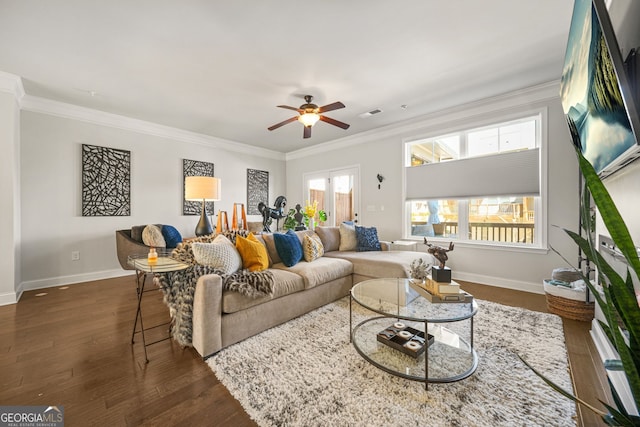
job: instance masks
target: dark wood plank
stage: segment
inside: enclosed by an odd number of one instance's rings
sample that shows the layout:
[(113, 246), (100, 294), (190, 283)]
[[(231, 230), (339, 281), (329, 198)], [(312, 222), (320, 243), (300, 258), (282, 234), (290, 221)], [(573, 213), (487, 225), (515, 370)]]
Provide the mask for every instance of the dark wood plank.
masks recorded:
[[(25, 292), (18, 304), (0, 307), (0, 405), (64, 405), (67, 425), (186, 425), (255, 426), (253, 422), (194, 350), (181, 348), (170, 339), (147, 347), (150, 364), (145, 364), (141, 343), (137, 342), (132, 346), (130, 341), (136, 307), (135, 281), (132, 275), (123, 277), (36, 291)], [(573, 380), (577, 394), (593, 404), (600, 398), (607, 398), (607, 384), (601, 364), (589, 335), (589, 324), (585, 322), (563, 321)], [(545, 296), (463, 282), (463, 288), (479, 298), (538, 311), (546, 311)], [(143, 301), (144, 322), (148, 326), (168, 321), (168, 313), (160, 292), (145, 293)], [(588, 411), (579, 411), (585, 425), (605, 425)], [(166, 332), (162, 327), (156, 334)], [(39, 292), (48, 294), (38, 297)]]

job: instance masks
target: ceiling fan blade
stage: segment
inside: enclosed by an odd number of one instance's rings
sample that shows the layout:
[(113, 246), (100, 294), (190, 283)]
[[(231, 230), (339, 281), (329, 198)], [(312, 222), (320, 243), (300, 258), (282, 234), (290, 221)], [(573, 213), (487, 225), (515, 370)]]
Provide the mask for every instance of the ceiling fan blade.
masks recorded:
[(341, 102), (334, 102), (334, 103), (323, 106), (318, 109), (318, 112), (321, 113), (335, 110), (343, 108), (345, 108), (345, 105)]
[(350, 127), (350, 125), (334, 119), (321, 115), (319, 116), (320, 120), (346, 130)]
[(276, 106), (279, 108), (283, 108), (299, 112), (299, 113), (303, 113), (305, 111), (298, 108), (293, 107), (285, 105), (280, 105)]
[(270, 131), (274, 130), (282, 126), (297, 120), (298, 118), (298, 116), (294, 116), (294, 117), (288, 119), (272, 126), (267, 129)]
[(311, 126), (304, 126), (304, 129), (303, 138), (310, 138), (311, 136)]

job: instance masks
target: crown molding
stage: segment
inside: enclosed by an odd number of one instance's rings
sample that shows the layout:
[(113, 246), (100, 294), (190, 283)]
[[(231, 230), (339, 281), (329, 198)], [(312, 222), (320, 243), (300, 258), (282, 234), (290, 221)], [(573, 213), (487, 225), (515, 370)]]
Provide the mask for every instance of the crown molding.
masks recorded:
[(23, 87), (22, 80), (20, 77), (6, 72), (0, 71), (0, 92), (6, 92), (12, 94), (19, 104), (25, 95), (25, 92)]
[(86, 122), (170, 139), (183, 142), (196, 144), (237, 153), (284, 161), (285, 157), (284, 153), (197, 133), (155, 123), (84, 107), (29, 95), (25, 95), (22, 99), (21, 106), (23, 110)]
[(406, 138), (417, 132), (424, 132), (425, 128), (440, 126), (445, 122), (460, 120), (468, 120), (470, 117), (512, 108), (519, 106), (544, 102), (559, 98), (559, 81), (553, 81), (460, 105), (424, 115), (357, 134), (310, 147), (304, 148), (286, 153), (285, 157), (287, 161), (316, 155), (385, 138)]

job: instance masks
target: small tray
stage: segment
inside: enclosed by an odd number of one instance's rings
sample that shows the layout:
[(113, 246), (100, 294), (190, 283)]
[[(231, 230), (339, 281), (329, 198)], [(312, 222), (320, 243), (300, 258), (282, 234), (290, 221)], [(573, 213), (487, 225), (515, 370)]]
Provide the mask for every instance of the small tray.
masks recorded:
[[(425, 350), (425, 332), (416, 329), (406, 325), (404, 328), (398, 328), (392, 324), (388, 327), (377, 334), (377, 341), (378, 341), (408, 355), (416, 358), (420, 356)], [(428, 342), (426, 345), (431, 345), (434, 341), (434, 336), (428, 333)]]

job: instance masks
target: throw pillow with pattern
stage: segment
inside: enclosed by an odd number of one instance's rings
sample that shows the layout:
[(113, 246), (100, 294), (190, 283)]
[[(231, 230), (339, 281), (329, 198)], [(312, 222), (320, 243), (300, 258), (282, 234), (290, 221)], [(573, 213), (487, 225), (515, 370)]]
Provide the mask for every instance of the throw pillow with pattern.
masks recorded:
[(378, 237), (376, 227), (371, 227), (355, 226), (355, 229), (357, 241), (357, 245), (356, 250), (360, 252), (365, 251), (381, 251), (381, 246)]
[(320, 238), (315, 232), (313, 235), (309, 235), (305, 234), (303, 238), (303, 252), (305, 261), (311, 262), (323, 256), (324, 254), (324, 247)]

